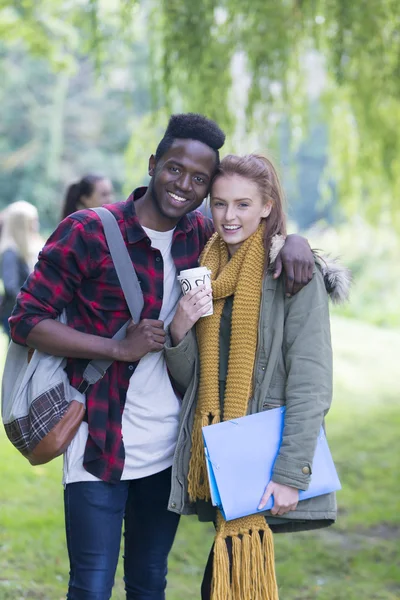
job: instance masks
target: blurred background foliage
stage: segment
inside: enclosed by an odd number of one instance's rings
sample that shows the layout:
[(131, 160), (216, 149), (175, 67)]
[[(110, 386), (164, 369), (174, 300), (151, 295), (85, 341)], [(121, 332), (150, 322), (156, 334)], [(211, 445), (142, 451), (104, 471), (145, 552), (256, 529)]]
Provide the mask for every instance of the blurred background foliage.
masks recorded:
[[(91, 157), (101, 166), (105, 154), (122, 155), (142, 116), (164, 107), (168, 111), (200, 111), (216, 119), (230, 134), (231, 148), (240, 148), (244, 139), (269, 148), (279, 146), (282, 125), (286, 124), (286, 142), (295, 154), (319, 164), (325, 197), (333, 181), (340, 191), (339, 200), (346, 213), (358, 212), (375, 221), (377, 213), (388, 212), (392, 220), (399, 224), (397, 197), (400, 183), (399, 146), (400, 104), (400, 13), (397, 0), (383, 0), (377, 4), (367, 0), (285, 0), (281, 2), (254, 0), (250, 9), (236, 0), (159, 1), (97, 0), (25, 0), (0, 3), (0, 36), (2, 43), (3, 96), (18, 98), (9, 109), (24, 115), (26, 122), (6, 133), (12, 147), (1, 149), (8, 169), (30, 156), (31, 174), (42, 169), (41, 178), (53, 179), (52, 184), (71, 174), (61, 168), (70, 151), (81, 156), (85, 149), (78, 142), (83, 138), (103, 156)], [(311, 150), (303, 145), (309, 135), (319, 138)], [(46, 142), (51, 151), (37, 153), (35, 144)], [(112, 176), (122, 175), (112, 160)], [(149, 119), (147, 130), (151, 130), (158, 119)]]
[[(398, 246), (393, 232), (400, 232), (400, 12), (397, 0), (351, 0), (285, 0), (278, 3), (267, 0), (254, 0), (249, 8), (235, 0), (144, 1), (114, 0), (0, 0), (0, 60), (2, 118), (0, 124), (0, 208), (22, 197), (38, 206), (43, 230), (48, 232), (57, 224), (63, 192), (69, 183), (91, 170), (111, 177), (119, 199), (147, 180), (147, 160), (154, 150), (171, 112), (196, 110), (216, 119), (228, 132), (226, 151), (242, 152), (254, 150), (271, 153), (281, 168), (293, 227), (303, 231), (318, 224), (318, 241), (324, 248), (323, 232), (334, 228), (336, 244), (330, 251), (343, 254), (361, 284), (354, 291), (355, 301), (347, 310), (379, 324), (400, 324), (400, 318), (394, 299), (399, 291)], [(365, 249), (374, 251), (366, 258)]]

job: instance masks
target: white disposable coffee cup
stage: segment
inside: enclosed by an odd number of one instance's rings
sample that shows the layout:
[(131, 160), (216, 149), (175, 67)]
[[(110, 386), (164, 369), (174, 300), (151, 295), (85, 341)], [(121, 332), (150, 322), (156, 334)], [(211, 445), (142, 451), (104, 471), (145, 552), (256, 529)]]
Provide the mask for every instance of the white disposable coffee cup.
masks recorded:
[[(185, 295), (191, 290), (197, 287), (204, 285), (211, 290), (211, 271), (206, 267), (199, 267), (181, 271), (177, 279), (181, 283), (182, 293)], [(213, 308), (211, 305), (211, 309), (205, 314), (201, 316), (205, 317), (213, 314)]]

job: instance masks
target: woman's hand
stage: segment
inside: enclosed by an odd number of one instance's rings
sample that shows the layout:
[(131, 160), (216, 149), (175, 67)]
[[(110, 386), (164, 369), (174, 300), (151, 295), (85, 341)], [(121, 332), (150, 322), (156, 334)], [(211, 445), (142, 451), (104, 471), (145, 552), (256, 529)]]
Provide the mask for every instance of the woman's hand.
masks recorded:
[(200, 286), (191, 290), (185, 295), (181, 299), (178, 304), (177, 310), (170, 326), (170, 332), (172, 341), (175, 346), (179, 344), (188, 332), (198, 320), (210, 310), (212, 306), (212, 293), (211, 289), (204, 286)]
[(299, 500), (299, 492), (297, 488), (284, 485), (270, 481), (267, 486), (258, 508), (261, 511), (267, 503), (271, 495), (273, 495), (274, 503), (270, 514), (281, 516), (290, 511), (295, 510)]

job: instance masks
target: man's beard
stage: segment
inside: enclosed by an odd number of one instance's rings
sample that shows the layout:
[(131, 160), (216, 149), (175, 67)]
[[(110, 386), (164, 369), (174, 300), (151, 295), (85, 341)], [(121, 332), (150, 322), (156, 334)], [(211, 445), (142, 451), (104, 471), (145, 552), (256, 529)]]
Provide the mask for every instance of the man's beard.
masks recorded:
[[(156, 191), (154, 183), (154, 175), (150, 181), (148, 186), (149, 190), (153, 203), (153, 205), (162, 216), (170, 219), (176, 217), (172, 217), (166, 213), (163, 209), (162, 205), (159, 200), (159, 197)], [(185, 210), (181, 217), (187, 215), (188, 213), (198, 209), (201, 205), (204, 199), (196, 205), (189, 205), (189, 208)]]

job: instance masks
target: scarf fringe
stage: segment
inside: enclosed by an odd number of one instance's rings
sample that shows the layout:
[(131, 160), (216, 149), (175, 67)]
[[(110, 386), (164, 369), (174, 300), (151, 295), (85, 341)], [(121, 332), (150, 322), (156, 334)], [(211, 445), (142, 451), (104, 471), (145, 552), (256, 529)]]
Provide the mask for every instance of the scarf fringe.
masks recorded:
[[(202, 434), (202, 427), (218, 423), (220, 422), (220, 415), (213, 415), (209, 412), (208, 414), (196, 415), (194, 424), (193, 433), (191, 456), (188, 478), (188, 491), (190, 500), (193, 502), (197, 499), (209, 500), (211, 496), (209, 487), (207, 469), (204, 450), (204, 446)], [(200, 426), (197, 424), (200, 420)]]
[(270, 598), (274, 600), (279, 600), (278, 592), (278, 588), (275, 569), (275, 563), (274, 544), (272, 532), (268, 526), (269, 535), (264, 534), (262, 541), (262, 555), (264, 559), (264, 569), (266, 574), (267, 594), (267, 598)]
[(242, 534), (241, 545), (241, 569), (242, 567), (241, 576), (241, 590), (243, 598), (250, 598), (251, 576), (251, 540), (249, 531)]
[(228, 550), (226, 545), (225, 538), (221, 536), (217, 536), (215, 541), (214, 548), (213, 571), (212, 588), (212, 600), (232, 600), (231, 586), (230, 581), (230, 564)]
[(241, 541), (239, 537), (236, 536), (232, 538), (232, 599), (233, 600), (242, 600), (241, 585), (241, 568), (242, 558), (241, 553), (242, 549), (242, 545)]
[[(216, 536), (214, 548), (212, 592), (212, 600), (279, 600), (275, 571), (273, 538), (271, 530), (264, 520), (264, 525), (257, 529), (242, 531), (236, 535), (230, 535), (223, 524)], [(232, 563), (230, 563), (226, 540), (227, 536), (232, 538)]]

